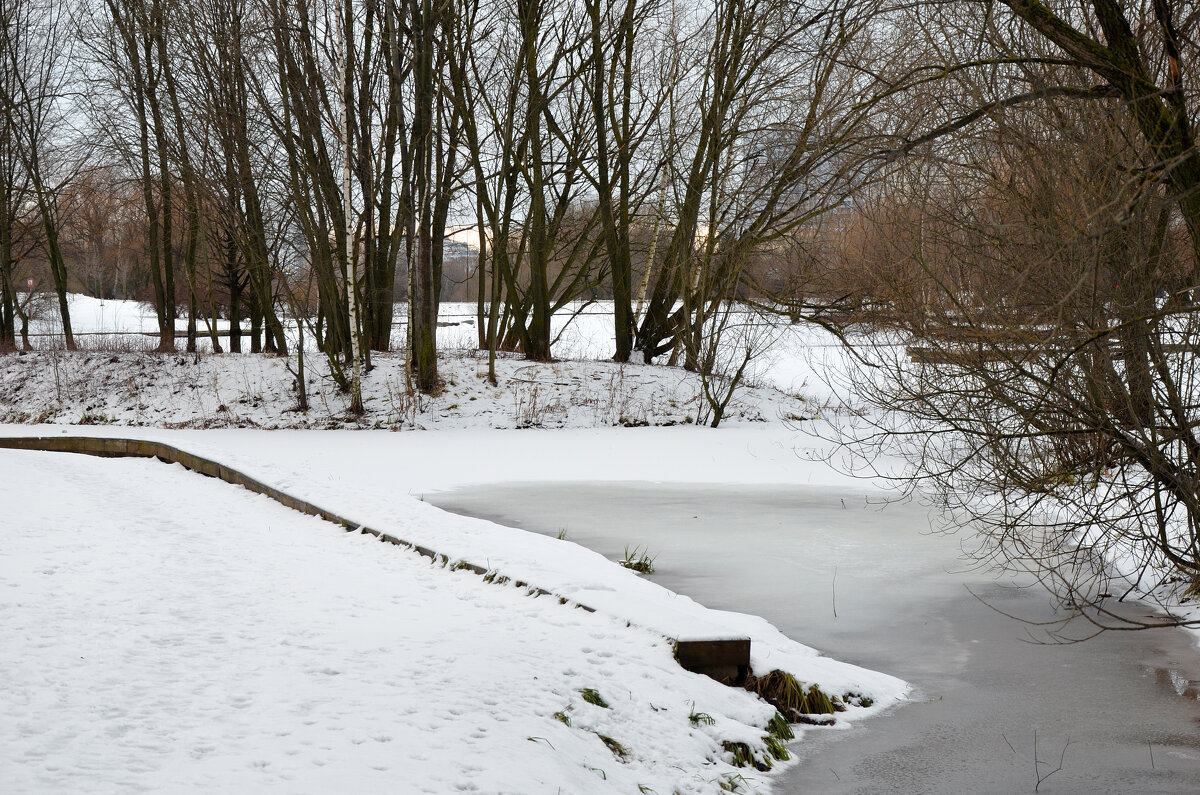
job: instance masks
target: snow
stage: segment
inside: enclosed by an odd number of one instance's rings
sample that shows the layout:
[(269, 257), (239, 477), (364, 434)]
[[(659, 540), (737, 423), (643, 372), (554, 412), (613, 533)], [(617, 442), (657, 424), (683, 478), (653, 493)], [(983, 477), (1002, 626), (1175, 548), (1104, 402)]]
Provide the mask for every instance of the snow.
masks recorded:
[[(0, 435), (102, 435), (157, 439), (215, 460), (364, 525), (549, 591), (567, 604), (427, 560), (287, 509), (245, 491), (154, 462), (0, 451), (0, 477), (11, 495), (0, 520), (0, 679), (0, 765), (6, 790), (255, 789), (454, 792), (712, 792), (741, 775), (755, 791), (769, 789), (772, 777), (733, 767), (720, 741), (745, 741), (758, 749), (772, 709), (745, 692), (684, 671), (672, 659), (668, 638), (751, 637), (755, 672), (783, 669), (831, 694), (863, 693), (876, 703), (837, 715), (841, 727), (890, 708), (908, 697), (903, 681), (824, 657), (754, 616), (711, 610), (629, 573), (576, 544), (443, 512), (421, 500), (426, 493), (518, 481), (865, 487), (826, 463), (836, 450), (824, 441), (847, 406), (848, 357), (832, 335), (809, 325), (779, 325), (719, 430), (695, 427), (703, 412), (698, 379), (678, 369), (611, 363), (611, 319), (602, 303), (556, 318), (558, 363), (539, 365), (501, 356), (498, 388), (485, 382), (487, 362), (474, 354), (474, 306), (444, 305), (439, 332), (446, 391), (425, 399), (406, 389), (401, 356), (377, 354), (365, 382), (366, 415), (351, 418), (319, 355), (308, 355), (310, 410), (295, 412), (291, 357), (133, 353), (125, 333), (153, 333), (154, 315), (138, 304), (75, 297), (71, 313), (87, 352), (68, 356), (40, 337), (35, 353), (0, 358), (0, 423)], [(585, 703), (583, 688), (600, 690), (610, 709)], [(610, 736), (631, 751), (619, 760), (598, 737)], [(712, 715), (715, 724), (691, 726), (692, 710)], [(46, 316), (33, 329), (54, 332)]]
[[(261, 790), (326, 791), (636, 792), (641, 784), (660, 792), (712, 792), (720, 778), (747, 773), (725, 762), (719, 739), (757, 739), (773, 710), (747, 693), (680, 669), (663, 637), (602, 614), (593, 614), (431, 564), (423, 558), (286, 509), (263, 497), (156, 462), (9, 451), (0, 457), (0, 479), (24, 497), (5, 512), (0, 591), (0, 628), (6, 640), (0, 659), (0, 752), (7, 791)], [(610, 705), (607, 710), (584, 702), (579, 689), (594, 687)], [(597, 736), (610, 736), (630, 751), (619, 761)], [(714, 716), (715, 726), (690, 725), (693, 708)], [(570, 727), (553, 718), (556, 711), (569, 715)]]
[[(262, 482), (304, 499), (354, 522), (518, 580), (679, 639), (751, 636), (754, 668), (760, 672), (779, 667), (835, 693), (856, 691), (871, 694), (880, 708), (895, 702), (905, 691), (899, 680), (838, 663), (786, 638), (758, 618), (709, 610), (607, 562), (603, 557), (578, 545), (475, 519), (452, 516), (419, 499), (423, 493), (473, 484), (512, 480), (515, 472), (524, 481), (560, 482), (584, 479), (641, 482), (846, 484), (846, 478), (795, 453), (796, 433), (776, 425), (773, 429), (735, 428), (726, 430), (625, 428), (549, 431), (326, 432), (221, 430), (200, 432), (104, 427), (86, 429), (85, 434), (153, 439), (222, 462)], [(5, 430), (10, 436), (68, 431), (64, 427), (14, 426)]]
[[(22, 789), (328, 789), (489, 792), (714, 792), (740, 775), (755, 790), (767, 789), (771, 778), (733, 767), (720, 741), (745, 741), (758, 751), (773, 709), (748, 693), (682, 670), (672, 658), (669, 638), (751, 637), (754, 671), (781, 669), (834, 695), (859, 692), (875, 702), (837, 716), (843, 726), (903, 701), (908, 687), (893, 677), (825, 658), (754, 616), (714, 611), (649, 582), (578, 545), (442, 511), (422, 501), (422, 494), (467, 485), (523, 480), (841, 485), (847, 480), (821, 461), (828, 451), (792, 428), (819, 411), (819, 402), (798, 394), (814, 374), (794, 367), (782, 392), (763, 375), (737, 397), (721, 430), (686, 427), (700, 417), (698, 380), (681, 370), (586, 360), (535, 365), (507, 357), (498, 361), (499, 389), (485, 383), (486, 362), (462, 353), (441, 358), (447, 389), (439, 397), (421, 401), (404, 389), (401, 357), (379, 355), (364, 384), (368, 414), (361, 420), (345, 416), (345, 399), (322, 374), (320, 356), (308, 356), (312, 407), (307, 414), (285, 410), (296, 403), (285, 358), (264, 356), (154, 355), (95, 350), (71, 355), (50, 348), (0, 360), (0, 414), (3, 436), (81, 434), (157, 439), (216, 460), (355, 522), (445, 554), (451, 565), (440, 569), (412, 553), (289, 511), (264, 498), (154, 462), (1, 451), (0, 478), (23, 499), (0, 518), (7, 545), (0, 554), (0, 632), (16, 641), (0, 650), (0, 675), (13, 684), (0, 696), (0, 759)], [(72, 309), (77, 329), (146, 328), (152, 316), (77, 297)], [(609, 317), (585, 313), (564, 330), (557, 352), (606, 357)], [(452, 567), (464, 560), (566, 599), (541, 598)], [(474, 327), (460, 325), (439, 337), (447, 347), (473, 344)], [(631, 750), (621, 761), (599, 740), (602, 733)], [(599, 689), (610, 709), (584, 703), (583, 688)], [(794, 345), (821, 344), (797, 331), (783, 329)], [(691, 726), (692, 710), (712, 715), (715, 724)], [(252, 430), (256, 426), (387, 430)]]
[[(144, 304), (70, 296), (72, 320), (84, 355), (66, 357), (54, 337), (34, 338), (36, 352), (0, 360), (0, 422), (108, 423), (165, 427), (213, 428), (218, 427), (313, 428), (355, 427), (422, 428), (588, 427), (622, 425), (674, 425), (706, 421), (699, 377), (675, 367), (613, 364), (611, 302), (569, 307), (555, 315), (555, 364), (534, 364), (504, 353), (497, 361), (498, 388), (486, 383), (487, 358), (474, 351), (477, 336), (473, 304), (445, 304), (440, 310), (439, 348), (448, 354), (438, 364), (447, 389), (431, 399), (408, 388), (401, 354), (373, 354), (374, 369), (364, 377), (364, 417), (348, 417), (349, 398), (336, 387), (324, 356), (311, 350), (311, 334), (305, 359), (309, 411), (296, 412), (295, 357), (194, 354), (159, 355), (142, 352), (156, 342), (154, 315)], [(724, 421), (731, 424), (808, 418), (828, 405), (834, 395), (828, 380), (844, 370), (838, 340), (816, 326), (783, 324), (768, 330), (774, 343), (753, 362), (746, 387), (736, 392)], [(52, 305), (32, 327), (52, 335), (57, 321)], [(394, 348), (403, 347), (403, 327), (394, 328)]]
[[(158, 331), (156, 315), (150, 305), (139, 302), (126, 300), (105, 300), (79, 294), (68, 294), (68, 307), (74, 332), (89, 335), (111, 335), (140, 333), (156, 335)], [(57, 335), (62, 331), (56, 298), (50, 294), (40, 294), (35, 296), (29, 331), (34, 334)]]
[[(348, 416), (348, 398), (328, 377), (325, 359), (310, 354), (307, 363), (309, 411), (299, 412), (287, 358), (233, 354), (84, 353), (69, 356), (59, 351), (39, 351), (0, 359), (0, 421), (130, 425), (193, 428), (239, 427), (280, 428), (545, 428), (694, 424), (703, 405), (698, 377), (678, 369), (597, 361), (579, 361), (533, 364), (511, 356), (497, 361), (498, 388), (486, 382), (487, 361), (472, 355), (445, 356), (438, 365), (446, 387), (437, 397), (423, 397), (407, 387), (401, 354), (373, 354), (374, 369), (363, 378), (364, 416)], [(806, 403), (770, 388), (752, 388), (738, 392), (728, 410), (728, 422), (763, 422), (807, 413)]]

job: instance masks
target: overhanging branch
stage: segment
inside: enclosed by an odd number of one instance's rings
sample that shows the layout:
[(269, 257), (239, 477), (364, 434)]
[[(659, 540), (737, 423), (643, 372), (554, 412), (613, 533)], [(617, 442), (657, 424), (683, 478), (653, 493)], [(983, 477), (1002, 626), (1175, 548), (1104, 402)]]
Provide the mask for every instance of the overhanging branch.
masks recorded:
[(925, 134), (907, 141), (898, 147), (882, 151), (877, 157), (890, 161), (909, 154), (912, 150), (967, 127), (982, 118), (994, 112), (1030, 102), (1039, 101), (1057, 97), (1066, 97), (1076, 99), (1093, 100), (1119, 98), (1119, 93), (1112, 86), (1105, 85), (1089, 88), (1082, 88), (1066, 86), (1053, 86), (997, 100), (982, 106), (971, 112), (940, 126)]

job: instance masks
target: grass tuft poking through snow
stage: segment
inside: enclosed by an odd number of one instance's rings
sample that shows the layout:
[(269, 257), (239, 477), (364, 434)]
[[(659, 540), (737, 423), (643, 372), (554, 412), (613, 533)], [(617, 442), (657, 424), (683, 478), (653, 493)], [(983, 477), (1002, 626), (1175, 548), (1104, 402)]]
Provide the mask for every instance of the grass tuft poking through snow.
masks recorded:
[(601, 708), (608, 709), (609, 705), (603, 698), (598, 691), (592, 688), (583, 688), (578, 691), (585, 702)]
[(651, 574), (655, 572), (654, 557), (650, 556), (647, 550), (640, 546), (636, 546), (631, 550), (627, 545), (624, 550), (623, 558), (619, 562), (621, 566), (640, 574)]
[(829, 697), (814, 683), (807, 688), (791, 674), (780, 670), (774, 670), (761, 677), (749, 673), (744, 687), (779, 709), (781, 714), (794, 723), (811, 722), (811, 715), (831, 715), (838, 711), (844, 711), (846, 707), (837, 696)]

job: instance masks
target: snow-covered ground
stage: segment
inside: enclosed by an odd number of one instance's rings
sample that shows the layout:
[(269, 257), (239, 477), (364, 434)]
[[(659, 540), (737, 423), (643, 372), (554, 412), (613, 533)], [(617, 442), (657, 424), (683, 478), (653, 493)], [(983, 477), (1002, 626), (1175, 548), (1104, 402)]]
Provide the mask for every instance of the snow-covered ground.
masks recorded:
[[(810, 324), (791, 325), (783, 321), (753, 332), (751, 339), (761, 353), (750, 366), (751, 382), (768, 383), (790, 394), (799, 394), (812, 401), (823, 402), (831, 396), (825, 379), (830, 368), (843, 371), (841, 343), (830, 333)], [(157, 345), (157, 322), (151, 306), (139, 302), (103, 300), (73, 293), (69, 298), (69, 309), (79, 348), (104, 353), (150, 351)], [(560, 360), (594, 361), (609, 359), (614, 351), (612, 301), (571, 304), (555, 314), (552, 320), (553, 355)], [(443, 351), (464, 353), (474, 350), (478, 345), (477, 307), (470, 303), (443, 303), (439, 309), (438, 347)], [(38, 314), (31, 322), (32, 344), (36, 350), (62, 348), (61, 323), (52, 294), (34, 296)], [(396, 304), (392, 341), (394, 350), (404, 347), (406, 305)], [(201, 351), (211, 351), (205, 324), (199, 325)], [(296, 323), (283, 318), (293, 350), (296, 342)], [(228, 332), (229, 321), (217, 320), (218, 332)], [(186, 320), (177, 321), (177, 334), (186, 333)], [(312, 349), (313, 339), (311, 333), (305, 336), (306, 346)], [(747, 324), (761, 324), (761, 318), (746, 318)], [(177, 345), (182, 351), (185, 341), (177, 337)], [(243, 329), (249, 332), (249, 322), (242, 322)]]
[[(381, 529), (598, 608), (596, 615), (499, 585), (291, 512), (259, 496), (155, 462), (11, 452), (0, 454), (1, 478), (22, 499), (6, 506), (0, 629), (6, 638), (0, 755), (22, 789), (70, 789), (89, 780), (104, 789), (211, 786), (257, 788), (275, 782), (304, 791), (351, 788), (449, 792), (464, 784), (489, 792), (629, 792), (643, 784), (660, 792), (709, 792), (740, 774), (756, 790), (769, 779), (731, 766), (721, 741), (745, 741), (758, 748), (773, 709), (744, 692), (680, 670), (661, 631), (752, 635), (756, 671), (782, 668), (835, 694), (863, 693), (877, 704), (838, 716), (853, 721), (894, 703), (905, 691), (899, 681), (818, 656), (754, 617), (710, 611), (651, 584), (577, 545), (442, 512), (395, 487), (407, 480), (426, 489), (484, 477), (478, 466), (456, 475), (453, 459), (532, 461), (563, 443), (594, 457), (600, 476), (615, 475), (628, 454), (633, 477), (649, 472), (653, 449), (664, 466), (694, 457), (701, 429), (612, 429), (596, 432), (327, 433), (230, 431), (136, 431), (244, 466), (248, 473)], [(740, 448), (743, 478), (787, 459), (778, 438), (748, 430), (681, 477), (715, 478)], [(436, 437), (451, 437), (446, 455), (421, 468), (418, 455)], [(607, 712), (581, 701), (584, 687), (598, 690), (612, 708)], [(636, 436), (682, 430), (682, 446)], [(622, 761), (607, 751), (597, 732), (631, 750)], [(712, 715), (716, 724), (692, 726), (691, 712)], [(513, 450), (509, 443), (522, 434), (533, 443)], [(530, 467), (562, 477), (571, 470)]]
[[(10, 496), (0, 514), (0, 631), (7, 640), (0, 651), (0, 760), (6, 790), (257, 789), (516, 793), (765, 791), (771, 776), (738, 766), (724, 742), (744, 742), (763, 759), (772, 707), (749, 693), (682, 670), (672, 659), (669, 638), (751, 636), (754, 672), (784, 670), (832, 695), (862, 694), (875, 703), (838, 714), (840, 726), (877, 713), (905, 698), (904, 682), (821, 656), (753, 616), (710, 610), (642, 579), (578, 545), (447, 513), (422, 501), (421, 494), (471, 483), (584, 479), (694, 483), (841, 483), (791, 427), (818, 412), (820, 402), (764, 383), (742, 392), (724, 428), (622, 426), (695, 424), (699, 384), (678, 369), (583, 360), (535, 366), (501, 359), (499, 389), (485, 384), (486, 363), (463, 354), (443, 357), (444, 394), (419, 403), (406, 393), (400, 357), (380, 357), (366, 380), (368, 415), (361, 421), (346, 418), (344, 400), (314, 366), (309, 416), (286, 411), (296, 401), (282, 357), (42, 351), (0, 359), (0, 412), (3, 435), (88, 434), (151, 437), (211, 457), (345, 517), (447, 555), (447, 567), (288, 510), (237, 488), (154, 462), (0, 451), (0, 475)], [(562, 349), (602, 358), (609, 317), (579, 317)], [(76, 329), (145, 315), (76, 298)], [(489, 581), (502, 576), (548, 590), (567, 603)], [(355, 431), (247, 430), (229, 426), (387, 428)], [(458, 559), (487, 567), (495, 578), (453, 570)], [(586, 703), (585, 689), (597, 690), (609, 707)]]
[[(442, 308), (443, 323), (462, 323), (439, 329), (439, 346), (446, 354), (438, 364), (446, 389), (434, 398), (418, 394), (408, 384), (402, 354), (373, 354), (373, 369), (363, 377), (364, 415), (348, 416), (349, 399), (330, 377), (325, 357), (311, 350), (305, 358), (308, 411), (297, 411), (296, 357), (190, 354), (162, 355), (130, 351), (131, 339), (141, 344), (154, 329), (154, 317), (140, 304), (74, 296), (70, 305), (83, 352), (69, 355), (47, 343), (26, 354), (0, 359), (0, 423), (114, 424), (185, 428), (246, 427), (277, 428), (425, 428), (594, 427), (624, 425), (670, 425), (706, 422), (709, 414), (698, 377), (679, 368), (608, 362), (612, 352), (611, 305), (591, 305), (559, 316), (555, 364), (533, 364), (514, 356), (502, 356), (497, 363), (498, 388), (487, 383), (487, 358), (475, 351), (474, 306), (450, 303)], [(809, 327), (782, 325), (777, 330), (777, 346), (765, 349), (748, 386), (737, 390), (723, 420), (728, 423), (794, 420), (811, 417), (829, 397), (819, 376), (821, 360), (835, 351), (833, 338)]]
[[(618, 364), (608, 361), (577, 361), (535, 364), (510, 356), (497, 361), (498, 388), (486, 381), (487, 361), (472, 354), (450, 354), (438, 363), (446, 388), (436, 397), (423, 396), (407, 386), (402, 354), (374, 354), (374, 369), (363, 378), (364, 415), (348, 414), (348, 397), (328, 378), (325, 360), (311, 355), (307, 363), (308, 411), (298, 411), (294, 381), (287, 358), (235, 354), (213, 355), (39, 351), (0, 359), (0, 422), (133, 425), (184, 428), (248, 427), (255, 428), (551, 428), (690, 424), (707, 417), (698, 377), (681, 369)], [(739, 389), (727, 410), (726, 422), (759, 422), (809, 416), (807, 403), (772, 388)]]
[[(680, 669), (665, 638), (605, 614), (592, 614), (460, 571), (439, 567), (411, 552), (376, 543), (239, 489), (155, 462), (13, 452), (0, 456), (0, 479), (23, 498), (5, 507), (0, 597), (0, 682), (0, 757), (5, 791), (242, 791), (511, 792), (706, 792), (747, 771), (732, 767), (720, 744), (724, 739), (759, 744), (773, 709), (747, 693)], [(607, 709), (584, 701), (585, 687), (599, 692)], [(692, 724), (688, 716), (702, 711), (716, 722)], [(625, 752), (610, 750), (601, 738), (613, 739)]]
[[(702, 414), (699, 381), (676, 368), (611, 364), (611, 317), (598, 305), (559, 328), (558, 362), (537, 366), (509, 356), (498, 361), (499, 386), (486, 383), (486, 361), (474, 356), (473, 306), (443, 307), (441, 370), (447, 387), (437, 398), (420, 398), (405, 388), (402, 358), (379, 354), (364, 383), (367, 414), (354, 419), (316, 354), (307, 357), (310, 410), (294, 412), (293, 357), (125, 353), (118, 337), (93, 337), (100, 348), (69, 355), (48, 345), (27, 355), (0, 357), (0, 422), (2, 435), (90, 434), (158, 439), (215, 459), (345, 517), (447, 555), (447, 568), (292, 512), (246, 492), (160, 464), (0, 451), (0, 475), (10, 496), (0, 514), (0, 633), (17, 641), (0, 645), (0, 779), (20, 790), (239, 789), (536, 792), (714, 792), (726, 785), (764, 792), (772, 777), (734, 766), (723, 741), (745, 741), (760, 752), (771, 708), (749, 695), (678, 669), (665, 637), (751, 636), (756, 673), (780, 668), (832, 694), (862, 693), (875, 705), (838, 714), (843, 726), (904, 700), (904, 682), (820, 656), (758, 618), (710, 610), (649, 583), (572, 543), (445, 513), (420, 499), (434, 491), (504, 482), (590, 481), (691, 484), (863, 485), (826, 464), (833, 448), (801, 430), (822, 425), (848, 366), (834, 337), (810, 326), (778, 326), (720, 430), (695, 427)], [(153, 330), (153, 317), (133, 306), (75, 298), (76, 329)], [(459, 559), (548, 590), (567, 605), (453, 569)], [(599, 690), (609, 709), (583, 702), (585, 688)], [(630, 751), (623, 758), (603, 744), (602, 734)], [(716, 723), (686, 719), (703, 712)]]

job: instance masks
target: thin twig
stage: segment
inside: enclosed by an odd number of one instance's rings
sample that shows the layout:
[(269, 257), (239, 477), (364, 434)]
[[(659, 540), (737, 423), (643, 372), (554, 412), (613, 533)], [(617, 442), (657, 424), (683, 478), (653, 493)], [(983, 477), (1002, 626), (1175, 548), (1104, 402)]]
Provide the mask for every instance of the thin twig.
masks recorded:
[(1060, 756), (1060, 762), (1058, 766), (1043, 776), (1039, 773), (1038, 765), (1041, 763), (1037, 756), (1037, 732), (1035, 728), (1034, 733), (1034, 751), (1035, 773), (1037, 777), (1037, 782), (1035, 786), (1035, 792), (1039, 791), (1040, 785), (1056, 773), (1064, 769), (1065, 756), (1066, 752), (1069, 747), (1071, 740), (1069, 734)]
[(832, 584), (832, 601), (833, 615), (835, 619), (838, 617), (836, 607), (836, 583), (837, 567), (835, 563)]

